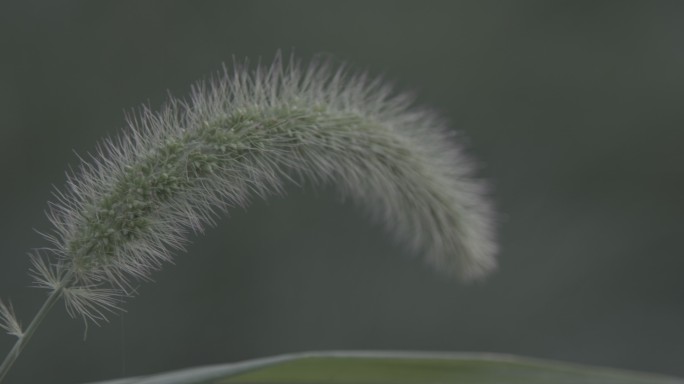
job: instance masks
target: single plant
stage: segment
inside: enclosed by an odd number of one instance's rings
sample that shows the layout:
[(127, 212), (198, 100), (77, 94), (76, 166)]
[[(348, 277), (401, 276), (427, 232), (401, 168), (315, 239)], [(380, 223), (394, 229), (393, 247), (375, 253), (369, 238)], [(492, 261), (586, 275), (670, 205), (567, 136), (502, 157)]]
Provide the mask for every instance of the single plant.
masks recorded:
[(288, 183), (310, 182), (314, 185), (334, 185), (342, 194), (368, 210), (399, 241), (421, 255), (438, 270), (467, 280), (480, 278), (495, 267), (492, 211), (484, 195), (484, 185), (472, 176), (472, 166), (457, 144), (455, 134), (432, 112), (414, 107), (410, 96), (394, 93), (390, 87), (363, 74), (351, 74), (341, 67), (318, 61), (306, 67), (293, 59), (284, 62), (279, 56), (272, 65), (250, 70), (247, 65), (236, 64), (234, 71), (224, 70), (223, 76), (195, 85), (188, 100), (171, 99), (158, 113), (145, 109), (128, 120), (128, 127), (119, 137), (104, 142), (93, 156), (68, 175), (65, 188), (56, 192), (56, 201), (49, 205), (49, 218), (54, 227), (46, 236), (52, 247), (33, 251), (31, 273), (37, 286), (49, 290), (48, 298), (25, 330), (21, 328), (10, 305), (0, 304), (0, 326), (18, 339), (0, 367), (0, 382), (53, 305), (62, 298), (70, 315), (96, 322), (119, 309), (121, 299), (132, 295), (134, 282), (149, 279), (151, 273), (170, 260), (172, 252), (183, 247), (189, 233), (213, 223), (219, 211), (248, 204), (250, 198), (281, 194)]

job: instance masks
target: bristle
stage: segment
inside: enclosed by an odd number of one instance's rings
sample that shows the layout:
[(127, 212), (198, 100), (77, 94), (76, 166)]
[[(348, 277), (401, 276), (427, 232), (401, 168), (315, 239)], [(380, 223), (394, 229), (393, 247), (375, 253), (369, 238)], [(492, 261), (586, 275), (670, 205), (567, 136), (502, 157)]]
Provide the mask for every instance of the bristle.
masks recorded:
[(23, 331), (21, 326), (16, 316), (13, 308), (11, 303), (5, 305), (1, 299), (0, 302), (0, 327), (4, 330), (9, 334), (18, 337), (23, 337)]

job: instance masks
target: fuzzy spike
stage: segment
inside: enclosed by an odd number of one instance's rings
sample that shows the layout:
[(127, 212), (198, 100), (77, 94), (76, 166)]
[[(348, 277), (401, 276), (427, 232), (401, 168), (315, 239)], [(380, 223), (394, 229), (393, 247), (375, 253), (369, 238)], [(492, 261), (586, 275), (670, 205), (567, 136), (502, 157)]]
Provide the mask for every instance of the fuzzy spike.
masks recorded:
[(214, 222), (219, 212), (238, 206), (246, 206), (252, 198), (283, 193), (285, 183), (309, 181), (315, 185), (332, 184), (383, 223), (393, 237), (421, 255), (440, 271), (467, 279), (480, 278), (496, 266), (492, 211), (484, 193), (483, 183), (473, 178), (472, 166), (441, 119), (430, 112), (412, 106), (411, 97), (395, 93), (383, 81), (320, 62), (305, 67), (291, 58), (287, 64), (279, 56), (274, 64), (251, 71), (240, 64), (231, 72), (225, 69), (223, 77), (195, 85), (188, 101), (172, 100), (157, 113), (144, 108), (136, 115), (128, 118), (128, 129), (118, 138), (104, 141), (90, 160), (83, 160), (77, 170), (68, 176), (66, 188), (55, 193), (56, 202), (50, 205), (49, 216), (56, 230), (47, 236), (55, 251), (47, 257), (34, 257), (34, 272), (38, 286), (63, 289), (69, 312), (94, 320), (106, 318), (102, 309), (117, 309), (115, 296), (131, 294), (134, 282), (149, 279), (151, 273), (170, 261), (172, 252), (185, 246), (187, 231), (197, 231)]

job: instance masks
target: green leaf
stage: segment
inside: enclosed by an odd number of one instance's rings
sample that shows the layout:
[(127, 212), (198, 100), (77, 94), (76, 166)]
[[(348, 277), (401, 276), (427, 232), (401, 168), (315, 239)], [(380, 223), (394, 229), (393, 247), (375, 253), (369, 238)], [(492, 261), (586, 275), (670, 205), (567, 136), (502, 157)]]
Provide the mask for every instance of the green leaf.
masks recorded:
[(407, 352), (317, 352), (286, 355), (238, 363), (191, 369), (144, 377), (104, 382), (98, 384), (257, 384), (437, 384), (456, 383), (479, 384), (618, 384), (656, 384), (675, 383), (684, 384), (684, 379), (629, 371), (595, 367), (495, 354), (435, 353)]

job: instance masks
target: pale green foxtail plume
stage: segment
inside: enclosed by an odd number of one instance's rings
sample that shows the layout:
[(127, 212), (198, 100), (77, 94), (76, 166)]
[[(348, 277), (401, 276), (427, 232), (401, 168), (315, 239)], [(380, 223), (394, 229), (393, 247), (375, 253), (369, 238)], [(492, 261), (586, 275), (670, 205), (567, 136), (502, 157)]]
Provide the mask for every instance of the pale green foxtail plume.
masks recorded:
[(217, 217), (218, 213), (235, 206), (246, 206), (250, 199), (282, 193), (287, 184), (306, 181), (315, 185), (332, 184), (345, 196), (366, 209), (395, 238), (440, 271), (468, 280), (481, 277), (496, 266), (492, 213), (481, 182), (473, 178), (471, 163), (463, 155), (453, 133), (431, 112), (413, 107), (410, 97), (395, 94), (386, 84), (322, 62), (304, 66), (292, 59), (285, 64), (279, 57), (274, 64), (250, 70), (241, 64), (219, 78), (196, 85), (189, 100), (172, 100), (157, 113), (146, 109), (130, 120), (128, 129), (116, 139), (107, 141), (68, 178), (66, 189), (56, 193), (57, 201), (50, 205), (49, 216), (55, 230), (47, 235), (53, 247), (34, 253), (32, 273), (37, 285), (51, 291), (47, 302), (25, 331), (19, 329), (10, 307), (0, 307), (6, 329), (20, 338), (0, 370), (0, 380), (52, 305), (63, 297), (70, 314), (96, 321), (104, 319), (107, 311), (115, 311), (121, 297), (131, 295), (134, 282), (146, 279), (170, 259), (172, 251), (183, 247), (188, 231), (199, 231)]

